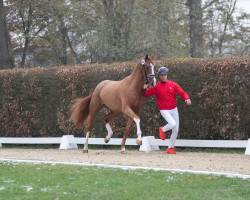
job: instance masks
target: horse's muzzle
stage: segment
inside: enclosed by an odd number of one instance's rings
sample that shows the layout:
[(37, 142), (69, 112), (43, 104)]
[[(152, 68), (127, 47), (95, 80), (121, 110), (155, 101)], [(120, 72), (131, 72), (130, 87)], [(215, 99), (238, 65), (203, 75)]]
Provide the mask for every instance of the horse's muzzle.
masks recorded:
[(156, 85), (156, 81), (155, 76), (156, 78), (155, 74), (148, 74), (147, 76), (149, 80), (149, 85), (153, 87)]

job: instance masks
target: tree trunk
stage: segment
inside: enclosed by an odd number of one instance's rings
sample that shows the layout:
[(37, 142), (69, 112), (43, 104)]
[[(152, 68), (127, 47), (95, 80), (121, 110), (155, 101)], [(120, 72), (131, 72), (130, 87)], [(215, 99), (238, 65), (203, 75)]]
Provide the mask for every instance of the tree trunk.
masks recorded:
[[(20, 14), (22, 19), (23, 25), (23, 29), (25, 38), (25, 42), (23, 52), (21, 66), (21, 68), (24, 68), (25, 66), (26, 61), (26, 57), (28, 49), (29, 43), (31, 42), (30, 33), (31, 28), (32, 24), (32, 17), (33, 13), (32, 4), (29, 0), (29, 4), (28, 17), (27, 24), (26, 26), (24, 13), (19, 12), (21, 13)], [(22, 6), (24, 6), (24, 4), (22, 1)]]
[(30, 42), (30, 38), (29, 37), (25, 37), (25, 44), (23, 50), (22, 58), (21, 65), (20, 67), (23, 68), (25, 67), (26, 60), (27, 50), (28, 52), (28, 47)]
[(0, 69), (4, 69), (13, 68), (14, 66), (14, 62), (12, 53), (10, 45), (10, 39), (7, 28), (5, 16), (3, 2), (3, 0), (0, 0)]
[(203, 41), (202, 22), (202, 15), (201, 0), (187, 0), (187, 5), (189, 8), (189, 18), (190, 36), (190, 43), (191, 47), (190, 51), (191, 57), (202, 57), (203, 55)]
[(62, 52), (61, 52), (62, 54), (60, 58), (60, 60), (63, 65), (67, 65), (68, 63), (67, 45), (67, 31), (65, 26), (64, 25), (63, 19), (59, 16), (60, 23), (59, 27), (61, 35), (62, 41)]

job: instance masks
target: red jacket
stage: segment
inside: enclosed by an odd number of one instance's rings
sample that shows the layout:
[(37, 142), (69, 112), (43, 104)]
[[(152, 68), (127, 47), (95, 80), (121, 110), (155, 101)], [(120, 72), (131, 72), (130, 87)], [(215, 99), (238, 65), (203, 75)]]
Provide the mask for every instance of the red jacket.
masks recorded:
[(176, 93), (180, 96), (185, 100), (188, 100), (189, 98), (188, 94), (184, 91), (183, 90), (177, 83), (167, 80), (167, 82), (163, 83), (160, 81), (157, 83), (155, 87), (150, 87), (149, 90), (148, 88), (144, 94), (145, 97), (154, 96), (155, 94), (158, 107), (161, 110), (171, 110), (177, 107), (176, 97)]

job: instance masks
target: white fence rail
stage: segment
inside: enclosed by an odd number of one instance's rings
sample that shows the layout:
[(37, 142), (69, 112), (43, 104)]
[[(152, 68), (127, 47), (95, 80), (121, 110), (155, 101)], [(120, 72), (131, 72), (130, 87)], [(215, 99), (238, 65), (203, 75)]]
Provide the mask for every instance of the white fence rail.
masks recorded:
[[(60, 144), (60, 149), (67, 149), (78, 148), (76, 144), (84, 144), (86, 138), (80, 137), (75, 137), (72, 135), (66, 135), (62, 137), (52, 137), (28, 138), (6, 137), (0, 137), (0, 148), (4, 144)], [(177, 139), (175, 145), (177, 147), (201, 147), (208, 148), (212, 147), (213, 148), (246, 148), (245, 154), (250, 155), (250, 140), (191, 140)], [(169, 146), (169, 140), (162, 141), (161, 139), (157, 139), (153, 136), (142, 137), (142, 144), (140, 147), (140, 151), (148, 151), (159, 150), (159, 146)], [(89, 138), (88, 144), (99, 145), (120, 145), (123, 138), (112, 138), (109, 143), (106, 144), (104, 141), (104, 138)], [(136, 138), (128, 138), (126, 141), (126, 145), (131, 145), (136, 146)]]
[(2, 142), (2, 144), (60, 144), (62, 139), (62, 137), (42, 137), (32, 138), (16, 137), (0, 137), (0, 147)]

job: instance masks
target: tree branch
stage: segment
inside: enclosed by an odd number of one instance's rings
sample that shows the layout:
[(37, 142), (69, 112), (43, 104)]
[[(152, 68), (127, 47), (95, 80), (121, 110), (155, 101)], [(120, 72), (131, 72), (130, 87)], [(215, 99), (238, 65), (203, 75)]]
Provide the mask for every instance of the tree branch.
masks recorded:
[(208, 3), (203, 6), (202, 11), (203, 11), (212, 5), (216, 2), (218, 2), (218, 0), (212, 0), (212, 1)]

